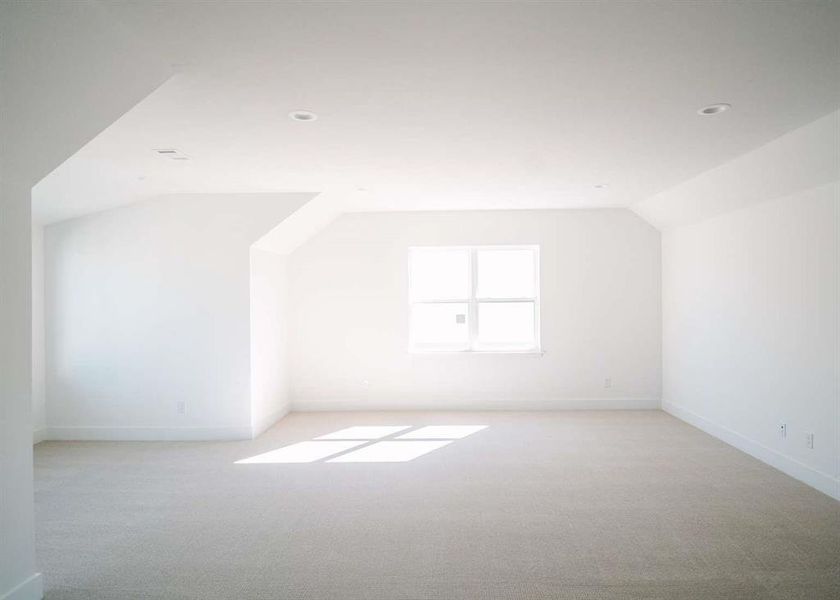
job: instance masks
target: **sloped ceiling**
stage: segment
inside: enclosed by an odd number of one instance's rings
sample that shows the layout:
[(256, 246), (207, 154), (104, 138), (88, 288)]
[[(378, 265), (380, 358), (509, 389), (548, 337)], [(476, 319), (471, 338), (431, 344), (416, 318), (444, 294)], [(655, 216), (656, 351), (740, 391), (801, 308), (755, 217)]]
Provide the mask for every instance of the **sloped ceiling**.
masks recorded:
[[(840, 4), (833, 2), (769, 3), (267, 3), (209, 2), (147, 3), (113, 1), (100, 5), (111, 19), (169, 62), (176, 75), (49, 175), (34, 190), (34, 215), (40, 222), (53, 222), (162, 194), (324, 192), (334, 201), (361, 210), (627, 207), (640, 203), (817, 119), (840, 106), (837, 58), (840, 53)], [(730, 102), (734, 109), (715, 117), (699, 116), (696, 109), (713, 102)], [(173, 147), (188, 155), (188, 161), (164, 160), (152, 150)], [(314, 111), (320, 118), (307, 123), (293, 121), (286, 115), (296, 108)]]
[[(173, 69), (163, 56), (144, 48), (132, 31), (122, 28), (104, 8), (96, 2), (0, 2), (0, 170), (3, 176), (31, 185), (41, 180), (75, 152), (172, 75)], [(79, 154), (59, 170), (75, 170), (81, 159)]]
[(632, 206), (634, 211), (659, 229), (666, 229), (695, 222), (760, 202), (791, 195), (797, 192), (840, 180), (840, 111), (836, 111), (824, 117), (772, 141), (767, 144)]

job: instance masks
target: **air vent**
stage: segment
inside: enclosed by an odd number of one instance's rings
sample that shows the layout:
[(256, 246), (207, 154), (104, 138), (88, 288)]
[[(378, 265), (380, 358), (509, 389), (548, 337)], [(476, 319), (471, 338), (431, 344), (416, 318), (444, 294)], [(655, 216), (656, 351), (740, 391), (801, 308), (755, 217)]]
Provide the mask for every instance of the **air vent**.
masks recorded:
[(171, 160), (189, 160), (189, 157), (180, 151), (176, 149), (166, 148), (168, 149), (155, 149), (154, 152), (159, 156)]

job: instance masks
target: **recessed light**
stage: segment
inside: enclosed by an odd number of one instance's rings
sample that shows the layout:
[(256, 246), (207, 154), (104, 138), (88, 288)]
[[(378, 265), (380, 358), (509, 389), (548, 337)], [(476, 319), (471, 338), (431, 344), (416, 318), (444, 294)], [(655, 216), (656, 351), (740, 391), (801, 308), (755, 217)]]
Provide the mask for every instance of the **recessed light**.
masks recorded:
[(609, 187), (608, 184), (596, 184), (594, 187), (597, 189), (605, 189)]
[(296, 110), (289, 113), (290, 118), (297, 121), (313, 121), (317, 119), (317, 115), (313, 112), (302, 110)]
[(709, 105), (697, 110), (698, 114), (707, 116), (719, 114), (728, 110), (731, 108), (731, 105), (726, 103), (719, 103), (715, 104)]

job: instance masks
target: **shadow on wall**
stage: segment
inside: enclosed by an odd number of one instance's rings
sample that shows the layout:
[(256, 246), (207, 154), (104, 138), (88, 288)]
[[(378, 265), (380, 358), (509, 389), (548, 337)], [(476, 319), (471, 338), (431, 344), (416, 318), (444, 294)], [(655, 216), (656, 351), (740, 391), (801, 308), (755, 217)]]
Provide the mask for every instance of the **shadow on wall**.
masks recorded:
[(486, 428), (484, 425), (435, 425), (418, 427), (407, 425), (391, 425), (387, 426), (353, 426), (306, 441), (297, 443), (237, 461), (235, 464), (263, 464), (308, 463), (319, 461), (343, 463), (366, 462), (407, 462), (441, 448)]

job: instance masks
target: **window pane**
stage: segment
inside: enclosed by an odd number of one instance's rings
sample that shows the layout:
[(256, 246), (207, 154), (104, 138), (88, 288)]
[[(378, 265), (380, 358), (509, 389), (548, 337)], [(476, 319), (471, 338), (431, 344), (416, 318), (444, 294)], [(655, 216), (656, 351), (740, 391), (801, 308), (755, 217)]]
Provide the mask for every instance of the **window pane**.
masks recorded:
[(464, 348), (468, 346), (469, 340), (468, 307), (467, 303), (433, 303), (429, 304), (416, 304), (412, 306), (411, 319), (411, 342), (413, 346), (423, 345), (434, 346), (442, 346)]
[(535, 251), (528, 249), (507, 250), (503, 249), (477, 250), (478, 274), (478, 283), (477, 296), (481, 298), (528, 298), (535, 297)]
[(494, 345), (512, 345), (532, 348), (535, 344), (534, 328), (535, 306), (533, 302), (494, 302), (492, 303), (479, 303), (478, 326), (479, 324), (478, 340), (480, 344)]
[(413, 248), (410, 254), (410, 274), (411, 296), (412, 300), (467, 299), (470, 293), (469, 251), (465, 249), (425, 249)]

